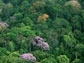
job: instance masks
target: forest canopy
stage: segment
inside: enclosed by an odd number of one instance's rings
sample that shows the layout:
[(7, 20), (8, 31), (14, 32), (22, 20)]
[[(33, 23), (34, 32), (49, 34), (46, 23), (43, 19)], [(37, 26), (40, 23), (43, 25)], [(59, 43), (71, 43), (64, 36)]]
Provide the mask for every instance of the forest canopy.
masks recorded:
[(84, 26), (84, 0), (0, 0), (0, 63), (84, 63)]

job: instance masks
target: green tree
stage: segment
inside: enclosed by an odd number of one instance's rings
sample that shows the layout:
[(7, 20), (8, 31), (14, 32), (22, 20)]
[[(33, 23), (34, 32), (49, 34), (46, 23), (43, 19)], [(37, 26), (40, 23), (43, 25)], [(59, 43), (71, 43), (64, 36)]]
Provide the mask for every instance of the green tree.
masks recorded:
[(28, 26), (32, 26), (33, 24), (32, 18), (31, 20), (29, 17), (25, 17), (23, 20), (23, 23)]
[(75, 51), (73, 52), (75, 56), (75, 57), (77, 60), (79, 56), (80, 57), (82, 55), (84, 47), (84, 44), (79, 43), (79, 45), (78, 43), (75, 47)]
[(75, 37), (71, 34), (67, 35), (64, 35), (63, 38), (64, 41), (66, 46), (73, 47), (74, 47), (76, 43), (76, 41)]
[(75, 29), (81, 30), (82, 26), (81, 28), (81, 20), (80, 16), (76, 15), (72, 17), (71, 20), (72, 29), (74, 30)]
[(55, 59), (51, 57), (50, 58), (46, 58), (42, 60), (41, 59), (41, 63), (57, 63)]
[(51, 54), (46, 53), (48, 52), (43, 52), (39, 50), (37, 50), (33, 52), (34, 56), (36, 57), (38, 61), (40, 61), (44, 59), (49, 57), (53, 57), (53, 55)]
[(5, 63), (21, 63), (25, 62), (25, 61), (19, 58), (20, 57), (10, 56), (1, 56), (0, 58), (0, 62)]
[(27, 1), (24, 0), (21, 4), (20, 11), (21, 11), (26, 14), (27, 12), (28, 14), (28, 9), (30, 5), (28, 1), (26, 0)]
[(13, 42), (9, 42), (8, 45), (8, 47), (9, 51), (13, 52), (15, 49), (14, 43)]
[(52, 25), (54, 29), (55, 29), (59, 36), (61, 36), (65, 34), (69, 34), (67, 33), (70, 32), (72, 28), (70, 25), (70, 24), (66, 19), (62, 18), (56, 18), (53, 22), (52, 24), (54, 25)]
[(15, 17), (18, 19), (21, 19), (23, 17), (22, 13), (18, 12), (19, 13), (15, 13), (14, 16)]
[(57, 63), (69, 63), (69, 58), (65, 55), (59, 55), (61, 56), (57, 56), (57, 57), (56, 60), (57, 58)]
[(80, 63), (81, 62), (80, 59), (75, 59), (75, 60), (71, 62), (73, 63)]
[(46, 13), (53, 19), (55, 19), (57, 17), (61, 17), (62, 19), (64, 12), (64, 10), (63, 10), (61, 5), (56, 5), (58, 6), (53, 5), (49, 5), (47, 6), (46, 7)]
[(7, 3), (11, 0), (3, 0), (4, 3)]
[(9, 4), (5, 4), (5, 5), (2, 9), (1, 17), (4, 19), (8, 19), (10, 16), (11, 15), (13, 14), (13, 7), (11, 3), (7, 3)]

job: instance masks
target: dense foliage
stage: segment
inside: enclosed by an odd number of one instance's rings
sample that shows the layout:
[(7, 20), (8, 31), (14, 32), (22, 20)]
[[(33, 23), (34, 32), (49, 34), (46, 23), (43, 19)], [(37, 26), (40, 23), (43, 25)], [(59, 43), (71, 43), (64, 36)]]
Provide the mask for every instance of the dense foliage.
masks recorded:
[(0, 63), (84, 63), (84, 26), (84, 0), (0, 0)]

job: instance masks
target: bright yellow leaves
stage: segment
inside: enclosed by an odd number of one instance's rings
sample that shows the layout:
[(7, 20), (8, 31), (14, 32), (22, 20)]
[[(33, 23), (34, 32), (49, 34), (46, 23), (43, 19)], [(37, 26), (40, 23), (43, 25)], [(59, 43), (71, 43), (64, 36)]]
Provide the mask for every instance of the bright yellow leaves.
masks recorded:
[(38, 17), (38, 21), (42, 21), (40, 20), (47, 21), (45, 20), (49, 17), (48, 14), (43, 14), (43, 15)]

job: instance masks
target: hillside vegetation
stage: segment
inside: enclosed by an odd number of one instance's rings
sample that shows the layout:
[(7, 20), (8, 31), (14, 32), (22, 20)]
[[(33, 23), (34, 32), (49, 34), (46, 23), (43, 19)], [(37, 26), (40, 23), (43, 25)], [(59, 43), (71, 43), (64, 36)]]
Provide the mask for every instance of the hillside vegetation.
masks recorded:
[(84, 63), (84, 0), (0, 0), (0, 63)]

